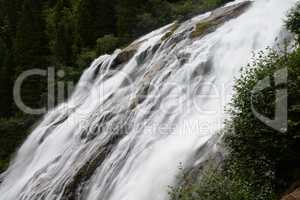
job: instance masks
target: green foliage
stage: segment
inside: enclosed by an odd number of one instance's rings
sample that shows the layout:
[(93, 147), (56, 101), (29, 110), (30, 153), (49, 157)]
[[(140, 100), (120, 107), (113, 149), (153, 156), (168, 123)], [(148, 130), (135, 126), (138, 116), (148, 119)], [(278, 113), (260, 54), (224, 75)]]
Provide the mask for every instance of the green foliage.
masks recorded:
[(1, 145), (0, 152), (0, 173), (4, 171), (6, 168), (11, 157), (16, 150), (16, 147), (20, 145), (25, 139), (30, 128), (36, 119), (35, 119), (31, 117), (14, 117), (16, 118), (12, 118), (6, 119), (7, 118), (0, 119), (0, 130), (1, 134), (0, 147)]
[(72, 65), (74, 62), (77, 49), (78, 50), (75, 46), (77, 40), (79, 36), (76, 32), (76, 17), (74, 13), (75, 12), (68, 1), (64, 0), (59, 0), (53, 9), (52, 7), (46, 11), (47, 21), (47, 33), (50, 40), (49, 46), (53, 55), (56, 60), (55, 62), (60, 63), (64, 65)]
[(145, 3), (144, 1), (140, 0), (119, 0), (116, 8), (117, 10), (116, 14), (117, 18), (117, 28), (118, 36), (123, 37), (127, 40), (131, 40), (138, 36), (134, 33), (136, 32), (134, 28), (137, 23), (138, 23), (137, 16), (142, 13), (142, 7)]
[(232, 0), (208, 0), (204, 1), (192, 0), (188, 0), (184, 1), (180, 1), (177, 3), (173, 5), (173, 12), (172, 14), (176, 19), (180, 19), (184, 20), (190, 18), (195, 15), (201, 13), (211, 10), (220, 6), (221, 5), (231, 1)]
[(145, 12), (147, 13), (143, 13), (137, 16), (137, 22), (136, 26), (137, 26), (135, 33), (139, 35), (143, 32), (149, 32), (154, 29), (157, 25), (158, 21), (155, 18), (152, 13), (151, 13)]
[(42, 14), (42, 1), (25, 0), (23, 5), (21, 18), (19, 23), (18, 28), (16, 35), (16, 42), (15, 40), (17, 59), (18, 57), (18, 64), (21, 72), (24, 68), (31, 68), (45, 66), (45, 56), (49, 55), (48, 46), (48, 42), (45, 30), (45, 20)]
[[(261, 53), (259, 61), (258, 59), (244, 71), (241, 78), (237, 80), (235, 88), (236, 94), (233, 99), (230, 111), (232, 117), (231, 121), (227, 122), (228, 129), (225, 139), (225, 143), (231, 151), (231, 160), (239, 160), (239, 165), (240, 173), (253, 178), (253, 182), (259, 187), (264, 184), (273, 183), (276, 188), (285, 189), (294, 181), (300, 178), (299, 164), (300, 162), (300, 142), (299, 138), (300, 134), (300, 126), (299, 109), (296, 108), (300, 103), (299, 93), (300, 89), (300, 84), (299, 80), (300, 72), (300, 51), (298, 49), (291, 53), (287, 53), (279, 54), (273, 51), (266, 55)], [(287, 85), (289, 97), (288, 100), (288, 129), (286, 133), (282, 133), (267, 126), (255, 117), (251, 109), (251, 104), (261, 113), (272, 118), (275, 111), (275, 94), (279, 88), (274, 84), (270, 87), (256, 94), (252, 94), (252, 90), (258, 81), (266, 77), (274, 77), (274, 74), (283, 67), (286, 67), (289, 75)]]
[(299, 36), (300, 32), (300, 3), (298, 2), (294, 8), (290, 11), (288, 15), (288, 19), (286, 23), (288, 29), (292, 31), (293, 32), (298, 35), (298, 40), (300, 40)]
[(171, 188), (170, 195), (170, 199), (175, 200), (274, 200), (274, 195), (270, 188), (263, 188), (265, 189), (264, 193), (260, 193), (252, 187), (251, 183), (246, 181), (243, 177), (235, 176), (230, 176), (226, 175), (220, 170), (211, 167), (198, 174), (199, 178), (195, 181), (190, 180), (186, 179), (182, 185), (175, 188)]
[(97, 39), (97, 54), (100, 55), (108, 53), (112, 53), (118, 46), (118, 38), (112, 35), (106, 35), (102, 37)]
[[(199, 180), (195, 181), (187, 181), (181, 186), (174, 188), (170, 193), (173, 200), (199, 200), (204, 199), (237, 200), (241, 199), (248, 200), (268, 200), (277, 199), (295, 182), (300, 179), (300, 119), (299, 115), (300, 93), (300, 49), (296, 49), (292, 52), (277, 52), (273, 50), (269, 50), (269, 52), (260, 54), (259, 58), (254, 60), (247, 68), (243, 70), (241, 77), (236, 82), (235, 89), (236, 93), (233, 99), (229, 111), (231, 115), (231, 119), (226, 122), (226, 129), (224, 129), (224, 145), (230, 153), (225, 160), (224, 166), (220, 169), (199, 174)], [(282, 133), (266, 125), (255, 117), (251, 108), (251, 103), (260, 113), (273, 118), (275, 105), (275, 92), (286, 87), (288, 90), (288, 132)], [(272, 86), (262, 91), (257, 94), (252, 92), (257, 83), (267, 77), (273, 77), (276, 72), (282, 68), (282, 66), (287, 68), (289, 76), (287, 84), (276, 86), (272, 78)]]
[(78, 55), (76, 62), (77, 65), (80, 66), (86, 66), (90, 64), (91, 64), (91, 63), (96, 57), (97, 56), (95, 51), (88, 49), (83, 49), (80, 55)]
[(190, 12), (194, 12), (195, 10), (195, 6), (196, 8), (197, 4), (195, 5), (193, 1), (192, 0), (189, 0), (185, 1), (181, 1), (183, 2), (175, 6), (175, 15), (178, 16), (182, 17)]

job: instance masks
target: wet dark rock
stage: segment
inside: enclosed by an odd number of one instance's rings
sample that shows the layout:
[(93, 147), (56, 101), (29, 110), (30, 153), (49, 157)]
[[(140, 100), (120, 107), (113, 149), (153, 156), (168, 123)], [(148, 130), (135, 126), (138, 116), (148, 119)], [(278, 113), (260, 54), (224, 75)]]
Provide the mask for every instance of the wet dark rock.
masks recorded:
[(207, 61), (200, 64), (199, 65), (192, 74), (191, 77), (191, 79), (193, 79), (200, 76), (208, 76), (213, 70), (213, 66), (212, 59), (208, 59)]
[(99, 116), (95, 115), (97, 122), (98, 126), (86, 129), (83, 130), (80, 136), (80, 139), (86, 141), (84, 142), (88, 142), (94, 139), (103, 132), (104, 129), (107, 128), (107, 124), (116, 114), (111, 112), (107, 112), (100, 115), (102, 116), (98, 118), (98, 117)]
[(137, 56), (136, 59), (136, 60), (138, 64), (139, 65), (143, 64), (146, 60), (146, 59), (151, 52), (151, 47), (150, 47), (144, 51)]
[(132, 110), (134, 109), (146, 99), (149, 92), (149, 90), (151, 87), (151, 82), (153, 78), (160, 70), (164, 64), (165, 63), (163, 63), (159, 64), (153, 65), (149, 71), (145, 73), (144, 77), (143, 78), (143, 82), (138, 90), (135, 97), (132, 100), (130, 104), (129, 109)]
[(92, 78), (92, 80), (95, 80), (98, 76), (101, 70), (104, 66), (103, 65), (103, 60), (102, 62), (98, 64)]
[(189, 53), (183, 53), (176, 55), (177, 59), (178, 59), (181, 66), (188, 62), (188, 61), (191, 56), (191, 54)]
[(136, 106), (140, 104), (146, 99), (148, 94), (148, 90), (150, 86), (150, 84), (148, 83), (144, 84), (143, 84), (137, 93), (135, 98), (133, 99), (131, 104), (130, 107), (131, 110), (135, 108)]
[(158, 50), (161, 44), (162, 43), (158, 43), (156, 44), (152, 47), (151, 52), (153, 54), (155, 54), (157, 50)]
[(90, 130), (90, 134), (88, 134), (87, 139), (87, 141), (90, 141), (94, 139), (100, 134), (102, 133), (104, 128), (106, 128), (106, 126), (107, 122), (111, 120), (115, 115), (114, 113), (108, 112), (110, 113), (106, 113), (99, 119), (98, 124), (100, 125), (93, 130)]
[(145, 62), (149, 57), (149, 56), (153, 56), (155, 53), (159, 48), (161, 44), (162, 43), (159, 43), (155, 44), (155, 45), (148, 48), (141, 53), (136, 57), (136, 62), (137, 60), (138, 65), (144, 64)]
[(184, 34), (182, 33), (180, 34), (178, 34), (171, 38), (169, 42), (172, 44), (176, 44), (185, 39), (186, 38)]
[(88, 181), (94, 173), (95, 171), (105, 159), (107, 155), (111, 152), (112, 148), (122, 139), (123, 135), (113, 135), (108, 142), (104, 145), (99, 147), (98, 151), (96, 152), (99, 152), (95, 155), (79, 169), (78, 170), (75, 175), (66, 186), (63, 191), (62, 200), (78, 200), (80, 199), (80, 195), (82, 192), (82, 184)]
[(119, 68), (117, 67), (123, 64), (126, 64), (135, 54), (137, 51), (139, 47), (139, 43), (135, 43), (137, 44), (133, 44), (129, 46), (120, 52), (117, 56), (112, 63), (111, 67), (110, 68), (110, 69), (114, 69)]

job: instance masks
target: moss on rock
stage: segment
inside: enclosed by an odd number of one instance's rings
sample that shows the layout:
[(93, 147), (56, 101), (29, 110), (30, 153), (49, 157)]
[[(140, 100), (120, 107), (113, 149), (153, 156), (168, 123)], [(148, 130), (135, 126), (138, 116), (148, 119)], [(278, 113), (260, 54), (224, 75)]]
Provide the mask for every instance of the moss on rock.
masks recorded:
[(165, 41), (171, 37), (175, 32), (177, 30), (179, 26), (178, 22), (175, 22), (171, 27), (170, 31), (167, 32), (161, 39), (161, 41)]
[(211, 28), (217, 25), (213, 22), (209, 21), (206, 22), (202, 22), (197, 24), (195, 30), (191, 33), (191, 37), (194, 38), (198, 37), (204, 34)]
[(225, 7), (214, 10), (209, 17), (197, 23), (195, 28), (192, 32), (191, 34), (191, 38), (201, 37), (214, 31), (223, 24), (228, 21), (237, 17), (243, 13), (251, 4), (251, 2), (250, 1), (246, 1), (235, 5)]

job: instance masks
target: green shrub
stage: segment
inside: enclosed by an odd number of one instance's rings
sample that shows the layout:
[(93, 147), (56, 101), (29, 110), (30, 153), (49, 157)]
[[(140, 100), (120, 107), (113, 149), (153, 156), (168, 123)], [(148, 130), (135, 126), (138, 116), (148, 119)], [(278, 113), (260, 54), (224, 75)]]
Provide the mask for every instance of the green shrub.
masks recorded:
[[(300, 86), (300, 51), (298, 49), (291, 53), (279, 54), (273, 51), (266, 55), (261, 53), (260, 59), (256, 61), (243, 72), (241, 78), (237, 80), (235, 88), (236, 94), (233, 99), (230, 111), (232, 118), (227, 124), (227, 128), (225, 138), (225, 144), (230, 151), (230, 160), (239, 160), (238, 165), (239, 173), (245, 176), (252, 177), (255, 184), (259, 187), (263, 184), (273, 183), (277, 191), (286, 189), (292, 182), (300, 178), (300, 172), (299, 168), (300, 158), (300, 126), (299, 110), (300, 100), (299, 96)], [(251, 109), (251, 104), (258, 111), (265, 116), (274, 117), (276, 100), (275, 95), (277, 90), (284, 89), (284, 85), (275, 85), (273, 77), (278, 70), (286, 67), (288, 74), (288, 80), (287, 84), (288, 94), (288, 130), (283, 133), (273, 129), (257, 119)], [(270, 87), (256, 94), (251, 93), (258, 81), (270, 76), (272, 83)]]
[(118, 38), (112, 35), (106, 35), (102, 37), (97, 39), (97, 48), (96, 50), (98, 55), (100, 55), (108, 53), (112, 53), (118, 46)]
[(138, 21), (136, 25), (136, 35), (141, 35), (146, 32), (150, 32), (150, 31), (155, 29), (157, 27), (158, 23), (157, 19), (150, 13), (146, 13), (148, 12), (141, 14), (137, 16), (137, 19)]
[[(290, 30), (299, 36), (299, 35), (300, 33), (300, 3), (298, 2), (294, 8), (290, 11), (288, 15), (288, 19), (286, 23), (288, 29)], [(300, 39), (298, 36), (298, 40), (300, 40)]]
[(195, 10), (195, 5), (192, 0), (188, 0), (186, 1), (182, 1), (181, 5), (180, 3), (174, 6), (176, 7), (175, 12), (176, 16), (184, 16), (188, 14), (190, 12), (196, 11)]
[(210, 168), (198, 174), (198, 180), (194, 181), (189, 180), (185, 180), (184, 184), (178, 187), (172, 188), (170, 194), (170, 199), (175, 200), (270, 200), (274, 199), (274, 195), (270, 188), (262, 188), (265, 190), (263, 192), (259, 192), (252, 187), (251, 183), (246, 181), (243, 177), (235, 176), (229, 176), (225, 174), (222, 170)]
[(27, 136), (29, 131), (27, 131), (32, 125), (36, 120), (36, 118), (28, 116), (20, 116), (22, 117), (18, 117), (7, 119), (0, 119), (0, 134), (1, 132), (0, 139), (0, 173), (4, 171), (7, 167), (10, 159), (13, 154), (22, 143), (25, 139)]
[(75, 64), (81, 68), (83, 67), (84, 68), (88, 67), (91, 63), (97, 56), (96, 52), (92, 50), (87, 49), (83, 49), (81, 53), (78, 57), (76, 62), (77, 63)]

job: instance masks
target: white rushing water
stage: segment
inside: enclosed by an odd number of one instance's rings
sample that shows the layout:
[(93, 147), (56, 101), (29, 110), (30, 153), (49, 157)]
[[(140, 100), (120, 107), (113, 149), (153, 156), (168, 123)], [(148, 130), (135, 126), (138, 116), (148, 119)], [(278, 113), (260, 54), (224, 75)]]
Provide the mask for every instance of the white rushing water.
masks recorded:
[[(102, 56), (94, 61), (90, 68), (85, 71), (73, 95), (68, 101), (48, 113), (23, 144), (7, 171), (0, 186), (0, 200), (77, 200), (168, 200), (168, 186), (175, 183), (180, 163), (184, 166), (191, 166), (207, 159), (207, 155), (214, 149), (214, 137), (222, 127), (225, 115), (223, 110), (232, 96), (233, 77), (238, 76), (241, 67), (246, 66), (254, 52), (276, 45), (277, 38), (283, 35), (283, 19), (296, 0), (256, 0), (247, 11), (238, 17), (227, 22), (215, 31), (202, 38), (190, 39), (191, 28), (200, 20), (210, 15), (210, 12), (196, 17), (181, 24), (171, 38), (161, 42), (161, 38), (168, 32), (172, 24), (155, 31), (137, 40), (132, 46), (139, 46), (137, 51), (127, 64), (119, 66), (114, 70), (114, 60), (121, 51), (117, 49), (113, 55)], [(243, 1), (239, 0), (228, 5)]]

